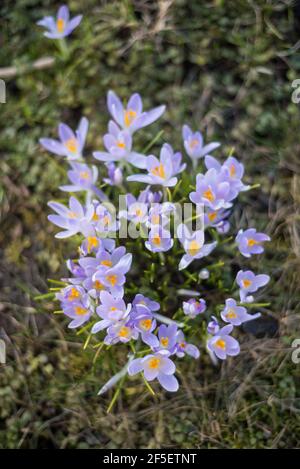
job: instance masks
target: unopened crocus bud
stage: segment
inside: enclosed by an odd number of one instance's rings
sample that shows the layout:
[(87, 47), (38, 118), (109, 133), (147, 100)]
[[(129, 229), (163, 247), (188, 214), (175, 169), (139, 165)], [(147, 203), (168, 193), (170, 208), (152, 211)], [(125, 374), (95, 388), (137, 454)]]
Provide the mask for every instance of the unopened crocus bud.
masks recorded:
[(206, 268), (202, 269), (201, 270), (199, 273), (199, 278), (205, 280), (209, 278), (210, 274), (208, 270), (209, 269), (204, 269)]
[(219, 331), (220, 327), (218, 323), (217, 317), (213, 316), (212, 315), (211, 320), (208, 324), (207, 328), (207, 332), (212, 335), (214, 335)]

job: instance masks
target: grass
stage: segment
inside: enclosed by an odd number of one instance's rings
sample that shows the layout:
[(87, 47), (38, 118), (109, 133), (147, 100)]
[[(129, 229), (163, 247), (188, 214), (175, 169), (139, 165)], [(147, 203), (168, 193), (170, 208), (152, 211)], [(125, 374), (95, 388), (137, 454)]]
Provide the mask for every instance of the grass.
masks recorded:
[[(44, 15), (54, 13), (58, 4), (49, 0), (18, 0), (12, 9), (9, 0), (3, 0), (0, 9), (4, 24), (1, 34), (0, 75), (7, 83), (7, 104), (1, 104), (0, 164), (1, 178), (0, 283), (0, 331), (7, 343), (8, 359), (0, 374), (0, 448), (45, 448), (199, 448), (282, 448), (299, 447), (300, 409), (299, 366), (291, 362), (292, 339), (299, 336), (299, 205), (300, 199), (299, 172), (299, 106), (291, 101), (293, 79), (300, 77), (300, 62), (297, 47), (300, 29), (299, 7), (290, 0), (276, 2), (231, 0), (199, 1), (122, 1), (70, 0), (69, 6), (73, 14), (84, 12), (84, 20), (69, 41), (70, 55), (67, 60), (60, 58), (53, 42), (44, 38), (35, 23)], [(261, 260), (252, 260), (248, 267), (271, 274), (272, 281), (261, 300), (271, 304), (262, 310), (275, 328), (262, 338), (247, 332), (239, 334), (243, 350), (240, 356), (214, 368), (204, 352), (199, 363), (184, 361), (180, 366), (181, 389), (174, 397), (154, 387), (155, 397), (150, 394), (142, 380), (127, 380), (110, 414), (105, 411), (114, 395), (96, 396), (100, 386), (124, 364), (123, 349), (109, 350), (109, 360), (91, 344), (81, 350), (86, 339), (66, 331), (66, 324), (61, 315), (52, 313), (55, 307), (51, 300), (35, 301), (34, 297), (48, 293), (47, 277), (58, 279), (65, 273), (64, 260), (74, 249), (74, 245), (53, 240), (55, 229), (47, 221), (47, 200), (61, 196), (57, 188), (64, 180), (65, 169), (59, 161), (43, 152), (37, 142), (41, 136), (54, 136), (60, 119), (75, 127), (82, 114), (92, 121), (86, 150), (99, 149), (106, 124), (105, 95), (111, 87), (124, 98), (136, 91), (142, 94), (147, 108), (165, 102), (169, 109), (162, 121), (164, 133), (154, 144), (154, 152), (164, 139), (171, 141), (175, 148), (181, 148), (180, 127), (185, 121), (205, 132), (208, 138), (221, 141), (226, 155), (232, 147), (245, 165), (247, 183), (261, 186), (240, 197), (233, 216), (235, 226), (254, 226), (271, 234), (272, 240)], [(242, 260), (238, 258), (216, 269), (216, 276), (226, 277), (229, 268), (238, 269)], [(150, 142), (159, 129), (155, 123), (139, 143)], [(46, 57), (47, 68), (37, 69), (31, 64)]]

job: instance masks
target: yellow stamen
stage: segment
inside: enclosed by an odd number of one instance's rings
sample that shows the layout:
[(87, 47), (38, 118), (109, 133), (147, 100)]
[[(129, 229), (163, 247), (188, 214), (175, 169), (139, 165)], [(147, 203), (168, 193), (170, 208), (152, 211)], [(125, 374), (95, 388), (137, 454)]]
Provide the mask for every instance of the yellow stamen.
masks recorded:
[(162, 163), (159, 164), (161, 165), (154, 167), (151, 171), (151, 173), (155, 176), (157, 176), (163, 179), (165, 179), (165, 171), (164, 167)]
[(93, 221), (98, 221), (99, 219), (99, 215), (95, 212), (92, 218)]
[(139, 208), (137, 208), (135, 212), (136, 216), (141, 216), (142, 214), (142, 210)]
[(234, 177), (236, 173), (236, 169), (234, 165), (232, 164), (230, 167), (230, 168), (229, 172), (231, 177)]
[(251, 247), (255, 245), (261, 244), (259, 242), (254, 239), (248, 239), (247, 242), (248, 246)]
[(169, 338), (167, 337), (162, 337), (160, 341), (163, 347), (167, 347), (169, 343)]
[(185, 347), (186, 349), (186, 343), (184, 342), (182, 342), (178, 345), (180, 345), (180, 347), (184, 349)]
[(128, 127), (129, 127), (136, 117), (137, 114), (134, 110), (130, 109), (129, 109), (124, 112), (124, 118), (125, 126)]
[(78, 144), (76, 139), (75, 138), (71, 138), (65, 142), (65, 146), (71, 153), (75, 153), (77, 152)]
[(212, 202), (216, 199), (215, 198), (214, 194), (213, 194), (211, 189), (207, 189), (207, 190), (203, 192), (203, 197), (207, 199), (211, 202)]
[(68, 300), (71, 301), (75, 300), (76, 299), (80, 298), (81, 295), (80, 294), (76, 288), (72, 288), (69, 297), (68, 295)]
[(151, 358), (148, 363), (149, 367), (149, 368), (153, 369), (157, 369), (158, 368), (161, 361), (160, 359), (155, 357), (156, 358)]
[(110, 267), (112, 266), (112, 262), (109, 260), (104, 260), (100, 262), (100, 264), (105, 266)]
[(88, 171), (82, 171), (81, 173), (80, 171), (80, 176), (81, 178), (86, 180), (89, 179), (90, 175)]
[(76, 307), (75, 308), (75, 314), (78, 315), (82, 315), (86, 314), (87, 311), (88, 310), (82, 307), (78, 306)]
[(224, 350), (225, 350), (226, 346), (226, 344), (224, 340), (220, 339), (218, 339), (215, 343), (216, 346)]
[(152, 224), (156, 224), (155, 225), (159, 224), (160, 220), (160, 216), (158, 215), (154, 215), (151, 217), (151, 220)]
[(88, 238), (87, 236), (87, 248), (89, 254), (93, 248), (97, 248), (99, 244), (99, 242), (96, 237), (89, 236)]
[(190, 144), (190, 148), (192, 149), (199, 144), (199, 140), (198, 139), (195, 139), (191, 140)]
[(63, 32), (65, 28), (65, 21), (63, 19), (59, 18), (56, 23), (57, 29), (57, 30), (59, 33), (63, 33)]
[(244, 287), (245, 288), (249, 288), (247, 287), (251, 286), (252, 283), (253, 282), (247, 279), (246, 279), (242, 281), (242, 283)]
[(194, 240), (189, 243), (189, 245), (187, 251), (191, 256), (195, 256), (199, 251), (201, 246), (196, 240)]
[(110, 311), (115, 311), (118, 309), (116, 307), (112, 307), (111, 306)]
[(125, 326), (121, 328), (118, 335), (121, 337), (128, 337), (129, 333), (130, 333), (130, 329), (127, 327)]
[(217, 212), (212, 212), (208, 214), (208, 217), (211, 222), (212, 222), (216, 219), (217, 215)]
[(103, 290), (104, 288), (103, 284), (98, 280), (97, 279), (94, 283), (94, 288), (99, 291)]
[(117, 282), (117, 275), (108, 275), (107, 277), (106, 275), (106, 280), (113, 286), (115, 286)]
[(140, 327), (145, 330), (147, 331), (148, 330), (151, 328), (152, 323), (151, 319), (144, 319), (139, 322)]
[(233, 309), (229, 309), (227, 315), (226, 313), (226, 317), (229, 319), (232, 319), (237, 317), (237, 315)]
[(68, 217), (72, 219), (76, 219), (77, 217), (76, 213), (72, 211), (71, 211), (68, 213)]
[(116, 144), (119, 148), (124, 149), (126, 147), (125, 143), (121, 141), (117, 141)]
[(107, 215), (103, 217), (103, 222), (106, 227), (110, 222), (110, 219), (108, 215)]
[(155, 234), (152, 239), (153, 244), (158, 246), (159, 245), (161, 244), (161, 236), (160, 238), (159, 234)]

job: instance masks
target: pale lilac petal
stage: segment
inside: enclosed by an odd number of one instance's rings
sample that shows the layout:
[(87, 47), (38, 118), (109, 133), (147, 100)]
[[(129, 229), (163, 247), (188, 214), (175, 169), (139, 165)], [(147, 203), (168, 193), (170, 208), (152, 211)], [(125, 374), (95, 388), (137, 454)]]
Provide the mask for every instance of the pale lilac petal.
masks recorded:
[(129, 364), (128, 369), (128, 374), (131, 376), (136, 374), (142, 371), (143, 370), (143, 366), (142, 359), (140, 358), (136, 359), (135, 359)]
[(69, 21), (64, 32), (64, 36), (66, 36), (70, 34), (80, 23), (82, 19), (83, 16), (82, 15), (78, 15)]
[(159, 374), (157, 377), (158, 380), (162, 387), (166, 390), (170, 392), (175, 392), (178, 390), (179, 386), (179, 384), (177, 380), (174, 375), (169, 375)]
[(53, 153), (60, 156), (65, 156), (66, 154), (66, 150), (64, 146), (59, 141), (52, 139), (45, 138), (41, 138), (39, 141), (40, 143), (44, 148), (52, 153)]

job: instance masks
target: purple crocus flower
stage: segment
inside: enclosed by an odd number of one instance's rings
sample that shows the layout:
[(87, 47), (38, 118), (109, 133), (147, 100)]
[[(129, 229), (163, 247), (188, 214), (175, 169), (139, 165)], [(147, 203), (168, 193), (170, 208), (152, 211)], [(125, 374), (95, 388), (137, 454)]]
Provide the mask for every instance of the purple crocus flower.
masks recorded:
[(82, 118), (77, 129), (74, 133), (70, 127), (63, 123), (59, 123), (58, 132), (60, 141), (52, 139), (45, 138), (41, 138), (39, 141), (42, 146), (47, 150), (59, 156), (65, 156), (69, 160), (77, 160), (82, 158), (82, 153), (84, 146), (88, 129), (89, 124), (87, 118)]
[(74, 162), (70, 163), (72, 169), (67, 173), (69, 179), (72, 184), (68, 185), (60, 186), (60, 189), (67, 192), (89, 191), (93, 191), (102, 201), (107, 199), (106, 195), (99, 189), (94, 185), (97, 181), (98, 177), (98, 170), (96, 166), (92, 166), (91, 168), (87, 165), (82, 163)]
[(103, 178), (104, 182), (111, 186), (121, 186), (123, 181), (123, 174), (122, 169), (118, 167), (113, 163), (107, 163), (108, 174), (108, 178)]
[(208, 170), (212, 168), (216, 169), (216, 171), (223, 175), (224, 180), (227, 180), (230, 184), (230, 191), (232, 195), (236, 196), (239, 192), (248, 190), (250, 186), (247, 186), (242, 183), (242, 178), (244, 174), (244, 165), (238, 161), (235, 157), (231, 156), (227, 158), (225, 162), (221, 165), (218, 160), (209, 155), (205, 156), (205, 165)]
[(224, 175), (222, 172), (218, 172), (215, 168), (211, 168), (204, 174), (198, 174), (196, 180), (196, 191), (190, 193), (190, 199), (194, 204), (202, 203), (206, 206), (213, 210), (218, 210), (221, 208), (228, 208), (232, 206), (231, 200), (235, 198), (238, 192), (231, 193), (230, 183), (224, 179)]
[(211, 316), (211, 320), (209, 322), (207, 326), (207, 330), (208, 334), (214, 335), (218, 333), (220, 329), (220, 327), (217, 319), (215, 316)]
[(180, 224), (177, 230), (177, 235), (186, 253), (182, 258), (179, 265), (179, 270), (185, 269), (193, 260), (202, 258), (210, 254), (217, 244), (217, 242), (213, 242), (208, 244), (204, 244), (204, 234), (202, 230), (196, 231), (191, 234), (188, 229), (186, 225)]
[(165, 229), (169, 229), (170, 225), (170, 215), (176, 211), (174, 204), (167, 202), (162, 203), (153, 203), (149, 211), (148, 218), (146, 224), (147, 227), (154, 229), (158, 225)]
[(245, 322), (255, 319), (261, 316), (259, 313), (252, 315), (248, 314), (246, 308), (242, 307), (243, 306), (238, 306), (235, 300), (231, 298), (226, 300), (226, 306), (221, 313), (221, 316), (224, 322), (230, 323), (235, 326), (238, 326)]
[(176, 175), (184, 169), (185, 165), (180, 165), (181, 159), (181, 153), (174, 153), (170, 145), (164, 144), (161, 150), (160, 155), (160, 160), (152, 154), (147, 157), (147, 168), (148, 174), (139, 174), (128, 176), (126, 180), (131, 181), (141, 182), (152, 185), (161, 185), (165, 187), (174, 187), (177, 183), (177, 179)]
[(240, 351), (240, 347), (238, 341), (229, 335), (233, 331), (233, 327), (230, 323), (230, 325), (225, 326), (218, 331), (213, 337), (209, 339), (207, 343), (207, 347), (209, 351), (214, 353), (219, 359), (224, 360), (228, 356), (234, 356), (238, 355)]
[(55, 235), (56, 238), (64, 238), (72, 236), (80, 232), (84, 235), (89, 236), (92, 230), (91, 221), (94, 213), (94, 209), (92, 203), (85, 208), (81, 205), (79, 201), (74, 197), (70, 197), (69, 202), (69, 208), (68, 208), (61, 204), (56, 202), (49, 202), (48, 206), (52, 208), (58, 215), (49, 215), (48, 218), (51, 222), (65, 230), (60, 232)]
[(145, 309), (146, 307), (148, 311), (153, 312), (157, 311), (161, 308), (160, 307), (159, 303), (141, 294), (137, 294), (134, 299), (132, 303), (134, 309), (139, 313), (144, 313), (145, 311), (144, 307)]
[(183, 302), (183, 310), (184, 314), (192, 318), (194, 318), (198, 315), (203, 313), (206, 309), (206, 301), (203, 299), (196, 300), (195, 298), (190, 298), (187, 302)]
[(70, 328), (75, 328), (79, 327), (88, 321), (93, 313), (92, 307), (90, 303), (89, 296), (85, 294), (80, 301), (67, 303), (68, 302), (62, 302), (62, 307), (63, 313), (67, 316), (72, 319), (68, 326)]
[(115, 249), (115, 240), (113, 239), (106, 238), (102, 238), (95, 236), (88, 236), (82, 243), (80, 247), (80, 253), (84, 256), (86, 256), (91, 253), (95, 253), (96, 254), (101, 251), (106, 250), (110, 252)]
[(156, 321), (153, 316), (150, 310), (145, 306), (140, 305), (139, 309), (135, 308), (132, 312), (131, 317), (132, 323), (134, 327), (141, 335), (142, 341), (151, 347), (154, 348), (159, 346), (159, 342), (156, 336), (153, 332), (156, 328)]
[(183, 333), (180, 329), (177, 333), (176, 338), (177, 346), (176, 355), (181, 358), (182, 357), (186, 354), (196, 359), (199, 358), (200, 354), (199, 350), (195, 345), (187, 343)]
[(45, 27), (48, 31), (44, 32), (44, 36), (48, 38), (55, 39), (60, 39), (70, 35), (75, 28), (79, 25), (82, 19), (82, 15), (76, 16), (70, 20), (69, 15), (69, 11), (68, 7), (64, 5), (59, 8), (56, 18), (49, 16), (44, 17), (43, 19), (37, 22), (37, 25)]
[(125, 319), (125, 320), (117, 322), (111, 326), (107, 330), (107, 335), (104, 340), (104, 343), (108, 345), (112, 345), (119, 342), (126, 343), (133, 339), (135, 341), (138, 337), (139, 333), (134, 328), (131, 324), (130, 320)]
[(244, 271), (240, 270), (237, 275), (236, 281), (240, 288), (240, 297), (241, 301), (247, 301), (248, 293), (254, 293), (260, 288), (266, 285), (270, 281), (270, 277), (268, 275), (264, 274), (255, 275), (252, 271), (248, 270), (249, 271)]
[(80, 286), (69, 285), (61, 290), (60, 292), (56, 294), (56, 298), (62, 303), (66, 304), (79, 303), (86, 293), (85, 289)]
[(103, 204), (99, 203), (96, 199), (93, 202), (94, 209), (94, 213), (92, 219), (93, 224), (97, 232), (102, 234), (102, 235), (115, 232), (119, 229), (119, 223), (116, 218), (116, 214), (114, 210), (110, 210), (111, 206), (108, 207), (105, 203)]
[(182, 129), (182, 137), (184, 142), (184, 146), (187, 153), (193, 161), (194, 161), (203, 157), (220, 146), (220, 143), (216, 142), (213, 142), (209, 144), (205, 145), (204, 144), (203, 138), (202, 134), (198, 131), (194, 133), (188, 125), (184, 125)]
[(131, 193), (126, 194), (126, 210), (120, 210), (119, 215), (120, 218), (124, 218), (133, 222), (136, 224), (141, 223), (145, 223), (148, 218), (148, 203), (146, 203), (146, 195), (145, 191), (142, 191), (138, 198), (134, 197)]
[(84, 269), (79, 265), (75, 262), (70, 259), (66, 261), (66, 264), (68, 269), (74, 277), (63, 279), (62, 280), (70, 283), (74, 285), (78, 285), (82, 284), (86, 277)]
[(99, 151), (93, 153), (93, 156), (98, 160), (107, 162), (120, 161), (126, 161), (130, 163), (136, 167), (144, 170), (146, 167), (147, 156), (132, 151), (132, 136), (128, 130), (121, 130), (115, 122), (111, 121), (109, 123), (109, 133), (105, 134), (103, 138), (103, 142), (107, 152), (103, 152)]
[(139, 94), (136, 93), (131, 96), (126, 107), (124, 107), (120, 99), (113, 91), (109, 91), (107, 97), (107, 103), (108, 109), (115, 122), (123, 129), (128, 130), (132, 135), (137, 130), (149, 125), (155, 121), (164, 113), (165, 109), (164, 104), (147, 112), (143, 111), (142, 99)]
[(132, 254), (126, 253), (117, 263), (117, 264), (112, 266), (107, 269), (101, 269), (97, 270), (93, 277), (93, 281), (98, 280), (106, 287), (107, 287), (114, 296), (118, 296), (120, 297), (123, 293), (123, 286), (126, 280), (125, 275), (130, 269), (132, 261)]
[(171, 249), (174, 243), (174, 241), (171, 237), (171, 235), (169, 231), (165, 230), (160, 226), (155, 226), (150, 230), (148, 239), (145, 243), (146, 248), (152, 252), (165, 252)]
[(131, 309), (131, 304), (126, 305), (123, 299), (118, 298), (114, 298), (111, 294), (106, 291), (101, 291), (100, 296), (101, 305), (96, 308), (96, 313), (102, 319), (98, 322), (92, 327), (91, 333), (96, 333), (104, 329), (116, 324), (120, 321), (128, 317)]
[(262, 243), (266, 241), (270, 241), (270, 237), (264, 233), (258, 232), (253, 228), (245, 230), (240, 229), (238, 233), (235, 240), (238, 245), (239, 250), (243, 256), (247, 257), (251, 257), (251, 255), (256, 254), (261, 254), (264, 250)]
[(209, 226), (217, 228), (219, 226), (224, 222), (224, 219), (228, 217), (231, 211), (222, 209), (216, 210), (212, 210), (208, 208), (206, 208), (204, 215), (204, 220), (205, 226)]
[(158, 329), (158, 333), (159, 347), (154, 351), (159, 351), (159, 353), (166, 355), (172, 355), (176, 350), (176, 345), (177, 341), (176, 337), (177, 331), (177, 326), (178, 325), (174, 324), (167, 325), (161, 324)]
[(128, 374), (131, 376), (143, 371), (145, 379), (148, 381), (152, 381), (157, 378), (162, 387), (168, 391), (172, 392), (176, 392), (179, 386), (178, 382), (174, 375), (176, 368), (174, 363), (166, 356), (160, 353), (153, 354), (149, 354), (142, 358), (135, 359), (129, 364), (128, 369)]

